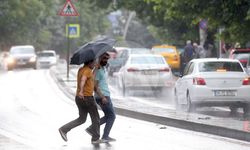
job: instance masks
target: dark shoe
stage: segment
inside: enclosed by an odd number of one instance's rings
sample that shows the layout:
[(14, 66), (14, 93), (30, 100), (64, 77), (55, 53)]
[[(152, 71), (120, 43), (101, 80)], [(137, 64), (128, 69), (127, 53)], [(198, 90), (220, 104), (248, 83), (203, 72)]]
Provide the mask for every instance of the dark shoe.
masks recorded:
[(92, 130), (90, 129), (92, 128), (86, 128), (85, 131), (91, 136), (95, 135), (94, 134)]
[(67, 142), (68, 141), (67, 137), (67, 133), (65, 132), (60, 128), (59, 127), (59, 132), (63, 140)]

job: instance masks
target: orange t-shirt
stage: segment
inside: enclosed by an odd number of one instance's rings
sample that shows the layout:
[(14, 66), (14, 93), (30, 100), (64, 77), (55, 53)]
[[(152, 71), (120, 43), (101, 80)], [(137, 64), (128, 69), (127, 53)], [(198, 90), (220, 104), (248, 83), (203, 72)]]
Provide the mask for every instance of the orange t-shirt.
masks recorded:
[(80, 85), (81, 79), (83, 75), (87, 77), (87, 81), (86, 79), (85, 84), (83, 88), (83, 95), (86, 96), (93, 96), (94, 88), (94, 76), (92, 71), (93, 70), (88, 67), (88, 66), (84, 66), (82, 67), (78, 70), (77, 81), (77, 92), (76, 90), (77, 95), (79, 95), (80, 89)]

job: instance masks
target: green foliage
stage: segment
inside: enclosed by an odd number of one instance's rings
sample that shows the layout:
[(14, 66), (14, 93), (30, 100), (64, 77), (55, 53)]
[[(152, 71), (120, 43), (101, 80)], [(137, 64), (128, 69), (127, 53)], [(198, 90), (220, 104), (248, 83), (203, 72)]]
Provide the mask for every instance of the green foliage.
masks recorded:
[[(158, 33), (162, 40), (172, 41), (172, 43), (176, 43), (190, 39), (196, 40), (198, 35), (198, 24), (201, 19), (208, 19), (208, 30), (209, 34), (218, 34), (217, 31), (220, 27), (225, 27), (222, 37), (226, 42), (234, 42), (238, 41), (242, 43), (246, 43), (250, 38), (250, 31), (249, 27), (250, 23), (250, 0), (207, 0), (209, 1), (201, 0), (125, 0), (116, 0), (118, 8), (127, 8), (125, 9), (136, 11), (137, 15), (138, 16), (149, 24), (153, 25), (159, 28)], [(96, 0), (97, 3), (103, 0)], [(215, 35), (211, 36), (215, 38)]]
[(65, 52), (66, 47), (67, 47), (66, 43), (65, 30), (66, 23), (80, 23), (81, 33), (80, 32), (81, 37), (77, 39), (72, 39), (72, 47), (73, 49), (92, 39), (96, 36), (100, 34), (104, 34), (109, 26), (106, 16), (108, 10), (101, 10), (94, 5), (93, 6), (93, 2), (81, 0), (77, 1), (71, 1), (75, 6), (80, 15), (79, 17), (63, 17), (58, 15), (58, 13), (62, 8), (64, 6), (65, 0), (52, 0), (54, 1), (46, 0), (1, 0), (0, 5), (0, 49), (8, 50), (9, 47), (13, 45), (24, 44), (31, 44), (35, 46), (37, 50), (46, 49), (54, 49), (58, 52)]
[(1, 47), (10, 47), (11, 45), (26, 44), (30, 44), (35, 45), (39, 44), (39, 41), (49, 41), (51, 36), (46, 36), (47, 39), (40, 39), (46, 37), (40, 35), (48, 32), (48, 27), (46, 26), (47, 20), (49, 20), (51, 15), (52, 10), (48, 7), (52, 4), (50, 1), (42, 0), (39, 1), (35, 0), (4, 0), (0, 6), (0, 29), (1, 27), (0, 34), (2, 35), (0, 38), (0, 43)]

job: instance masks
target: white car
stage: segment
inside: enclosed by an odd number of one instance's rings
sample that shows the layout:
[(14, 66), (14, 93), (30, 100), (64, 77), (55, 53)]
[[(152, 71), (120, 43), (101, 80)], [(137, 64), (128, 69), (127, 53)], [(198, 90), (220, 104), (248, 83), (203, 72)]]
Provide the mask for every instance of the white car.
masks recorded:
[(237, 60), (217, 58), (205, 58), (203, 59), (194, 59), (189, 62), (185, 68), (183, 76), (178, 79), (175, 84), (175, 101), (177, 108), (184, 105), (187, 111), (193, 111), (196, 106), (229, 106), (230, 108), (239, 107), (243, 107), (245, 113), (249, 112), (250, 105), (250, 78), (243, 68), (242, 64)]
[(246, 67), (246, 71), (250, 77), (250, 58), (249, 56), (248, 62)]
[(166, 62), (163, 56), (159, 55), (149, 54), (131, 54), (128, 58), (125, 65), (121, 68), (117, 74), (118, 78), (118, 84), (122, 91), (124, 97), (128, 94), (128, 90), (145, 89), (151, 89), (155, 90), (160, 91), (165, 87), (171, 86), (170, 85), (170, 81), (172, 78), (172, 74), (171, 70), (169, 66)]
[(57, 64), (57, 56), (55, 51), (53, 50), (44, 50), (40, 52), (37, 55), (37, 68), (48, 68), (52, 66)]
[(129, 56), (129, 55), (134, 54), (151, 54), (151, 50), (147, 48), (132, 48), (120, 47), (120, 48), (118, 47), (117, 49), (118, 51), (116, 55), (116, 58), (114, 59), (109, 59), (108, 73), (112, 76), (114, 72), (118, 72), (123, 65), (125, 65), (126, 62)]

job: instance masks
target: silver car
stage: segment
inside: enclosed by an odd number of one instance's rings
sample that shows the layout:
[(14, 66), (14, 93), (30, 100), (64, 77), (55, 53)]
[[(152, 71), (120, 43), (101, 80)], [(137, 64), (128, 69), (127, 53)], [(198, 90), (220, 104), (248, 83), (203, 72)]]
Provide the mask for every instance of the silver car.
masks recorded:
[(238, 60), (215, 58), (205, 58), (203, 59), (194, 59), (188, 63), (185, 68), (183, 76), (179, 78), (176, 82), (175, 87), (175, 100), (177, 108), (180, 108), (180, 106), (185, 106), (186, 110), (190, 111), (194, 110), (195, 106), (228, 106), (231, 108), (239, 107), (243, 107), (245, 113), (249, 113), (250, 103), (250, 78), (243, 68), (242, 64)]
[(9, 52), (9, 56), (7, 60), (7, 69), (10, 70), (14, 69), (15, 68), (26, 67), (30, 67), (36, 69), (36, 55), (34, 46), (30, 45), (21, 45), (19, 46), (12, 46)]

